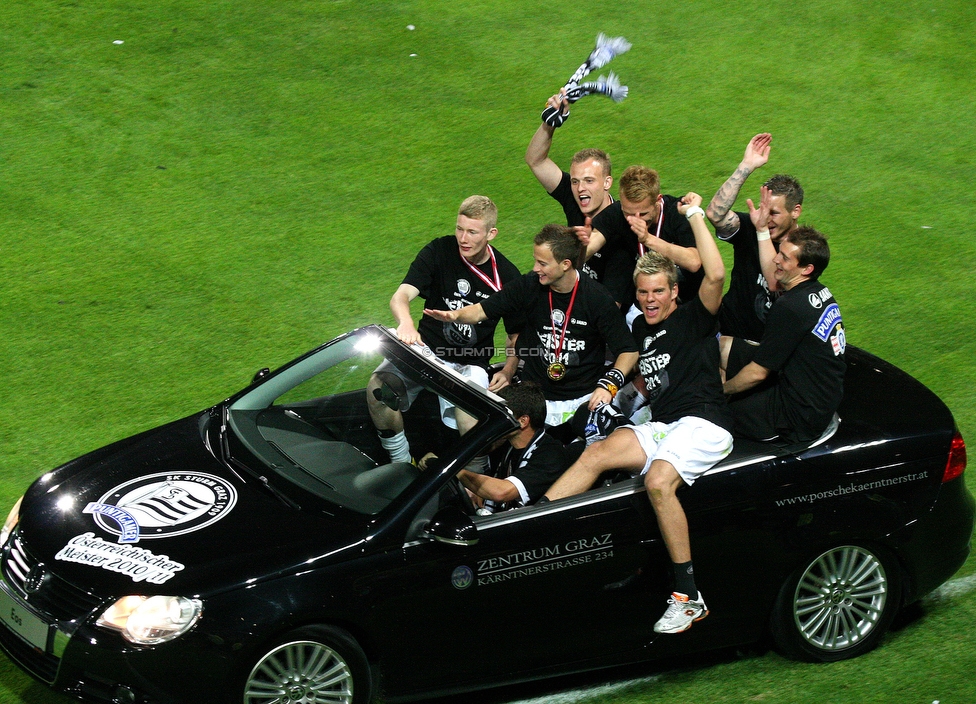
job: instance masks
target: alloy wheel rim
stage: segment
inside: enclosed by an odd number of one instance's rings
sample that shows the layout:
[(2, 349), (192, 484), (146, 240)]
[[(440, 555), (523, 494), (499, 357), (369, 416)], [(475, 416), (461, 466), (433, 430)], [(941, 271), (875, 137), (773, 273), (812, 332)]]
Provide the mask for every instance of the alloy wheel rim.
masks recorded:
[(297, 641), (280, 645), (262, 658), (253, 669), (246, 682), (244, 694), (244, 704), (351, 704), (353, 700), (353, 676), (348, 664), (337, 652), (323, 644), (312, 641)]
[(883, 566), (878, 558), (866, 549), (855, 546), (843, 546), (823, 553), (808, 567), (799, 580), (793, 599), (794, 620), (801, 636), (807, 643), (822, 651), (840, 651), (854, 646), (863, 641), (876, 627), (885, 607), (888, 595), (888, 580)]

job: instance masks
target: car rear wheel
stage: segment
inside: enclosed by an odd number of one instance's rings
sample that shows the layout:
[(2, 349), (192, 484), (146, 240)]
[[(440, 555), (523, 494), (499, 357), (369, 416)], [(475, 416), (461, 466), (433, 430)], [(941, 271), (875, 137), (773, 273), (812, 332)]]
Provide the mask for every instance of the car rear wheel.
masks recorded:
[(355, 640), (346, 632), (332, 627), (317, 626), (298, 629), (285, 636), (259, 658), (243, 684), (243, 704), (364, 704), (369, 701), (371, 692), (371, 679), (368, 661)]
[(895, 563), (885, 552), (854, 545), (847, 545), (833, 548), (819, 555), (795, 572), (782, 587), (772, 617), (772, 634), (775, 643), (785, 655), (799, 659), (826, 662), (856, 657), (875, 647), (890, 624), (898, 608), (900, 599), (900, 582)]

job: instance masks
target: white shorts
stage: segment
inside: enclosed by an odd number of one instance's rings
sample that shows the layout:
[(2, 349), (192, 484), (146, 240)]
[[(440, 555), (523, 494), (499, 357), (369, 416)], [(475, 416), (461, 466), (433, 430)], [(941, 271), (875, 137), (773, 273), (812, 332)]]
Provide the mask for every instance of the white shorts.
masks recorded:
[(571, 400), (555, 401), (546, 400), (547, 416), (545, 421), (547, 425), (554, 426), (560, 425), (570, 420), (581, 405), (589, 400), (591, 393), (576, 399)]
[[(465, 378), (470, 380), (487, 390), (489, 383), (488, 373), (481, 367), (473, 365), (464, 365), (446, 361), (433, 355), (432, 350), (429, 354), (424, 354), (430, 359), (458, 373)], [(400, 410), (407, 411), (424, 387), (403, 375), (392, 363), (386, 360), (373, 373), (391, 373), (402, 380), (406, 388), (407, 397)], [(455, 406), (439, 396), (440, 417), (446, 426), (457, 430), (456, 411)]]
[(702, 475), (731, 452), (733, 444), (732, 435), (724, 429), (706, 420), (692, 416), (686, 416), (672, 423), (651, 422), (635, 426), (629, 426), (617, 430), (629, 430), (634, 432), (647, 458), (640, 474), (645, 475), (654, 459), (665, 460), (673, 465), (683, 481), (690, 486)]

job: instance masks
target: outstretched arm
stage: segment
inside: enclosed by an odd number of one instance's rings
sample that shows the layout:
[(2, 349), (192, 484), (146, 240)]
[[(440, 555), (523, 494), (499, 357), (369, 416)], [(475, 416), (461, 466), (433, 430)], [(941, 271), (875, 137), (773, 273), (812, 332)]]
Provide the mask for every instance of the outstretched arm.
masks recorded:
[[(562, 171), (548, 155), (551, 147), (553, 135), (555, 128), (543, 121), (530, 141), (525, 154), (525, 161), (537, 179), (547, 192), (552, 193), (558, 186), (562, 177)], [(546, 106), (561, 109), (565, 114), (570, 110), (564, 94), (560, 93), (549, 98)]]
[(717, 314), (721, 304), (725, 273), (724, 263), (715, 241), (705, 224), (703, 211), (700, 206), (703, 198), (698, 194), (691, 192), (684, 196), (678, 206), (678, 211), (688, 218), (695, 237), (697, 253), (700, 258), (704, 276), (698, 294), (703, 305), (713, 315)]
[(761, 196), (760, 207), (756, 209), (751, 199), (747, 199), (751, 219), (756, 228), (758, 242), (761, 270), (770, 291), (781, 290), (779, 282), (774, 279), (775, 269), (774, 259), (777, 253), (776, 249), (771, 240), (768, 228), (768, 219), (771, 206), (772, 192), (764, 185), (761, 189)]
[(771, 134), (761, 133), (753, 137), (748, 144), (743, 158), (736, 170), (713, 197), (706, 210), (706, 215), (715, 228), (718, 237), (726, 237), (735, 233), (739, 227), (739, 216), (730, 210), (737, 198), (743, 184), (750, 174), (768, 161), (771, 141)]
[(457, 322), (469, 324), (477, 323), (487, 319), (487, 317), (480, 303), (471, 305), (465, 306), (458, 310), (444, 310), (424, 309), (423, 313), (427, 315), (443, 322)]

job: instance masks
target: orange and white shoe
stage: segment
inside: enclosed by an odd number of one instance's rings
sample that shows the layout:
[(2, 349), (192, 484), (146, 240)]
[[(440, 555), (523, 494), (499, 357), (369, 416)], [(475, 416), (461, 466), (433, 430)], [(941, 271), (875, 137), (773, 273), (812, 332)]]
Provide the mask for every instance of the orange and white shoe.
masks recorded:
[(692, 625), (708, 616), (709, 612), (702, 597), (700, 592), (697, 600), (691, 600), (687, 595), (674, 591), (668, 601), (669, 606), (665, 613), (654, 625), (654, 631), (658, 633), (673, 634), (680, 633), (690, 629)]

